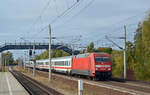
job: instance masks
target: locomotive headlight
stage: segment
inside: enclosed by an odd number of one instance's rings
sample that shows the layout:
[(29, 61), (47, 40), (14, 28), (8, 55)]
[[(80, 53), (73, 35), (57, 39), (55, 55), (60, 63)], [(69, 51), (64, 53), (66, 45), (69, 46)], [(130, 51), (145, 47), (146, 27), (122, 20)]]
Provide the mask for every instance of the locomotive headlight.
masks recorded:
[(111, 70), (111, 68), (108, 68), (108, 70)]

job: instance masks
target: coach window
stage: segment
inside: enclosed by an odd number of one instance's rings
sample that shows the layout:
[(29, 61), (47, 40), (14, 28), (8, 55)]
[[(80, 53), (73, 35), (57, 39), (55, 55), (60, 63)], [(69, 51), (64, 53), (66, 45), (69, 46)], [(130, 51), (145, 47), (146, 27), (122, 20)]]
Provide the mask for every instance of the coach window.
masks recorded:
[(63, 61), (63, 66), (65, 66), (65, 61)]
[(65, 66), (65, 61), (63, 61), (63, 66)]
[(57, 62), (55, 62), (55, 65), (57, 65)]
[(61, 65), (63, 66), (64, 65), (64, 61), (61, 61), (60, 64)]
[(62, 62), (58, 62), (58, 65), (62, 65), (60, 63)]
[(69, 61), (67, 61), (67, 66), (69, 66)]
[(65, 62), (63, 60), (62, 63), (63, 67), (65, 64)]
[(62, 62), (60, 62), (62, 61), (58, 62), (58, 65), (61, 65)]
[(57, 62), (57, 65), (59, 65), (59, 62)]

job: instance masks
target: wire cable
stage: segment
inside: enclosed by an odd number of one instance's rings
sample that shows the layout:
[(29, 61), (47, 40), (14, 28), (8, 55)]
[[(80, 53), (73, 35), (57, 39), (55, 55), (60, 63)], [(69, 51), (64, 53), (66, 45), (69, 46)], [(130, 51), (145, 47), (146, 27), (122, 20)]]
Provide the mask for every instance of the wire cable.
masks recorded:
[[(52, 20), (51, 21), (49, 24), (51, 24), (51, 25), (57, 21), (59, 19), (64, 16), (67, 12), (71, 10), (81, 1), (83, 0), (80, 0), (74, 3), (67, 9), (62, 12), (62, 13)], [(47, 28), (48, 28), (49, 25), (47, 25), (38, 32), (37, 33), (36, 37), (39, 33), (44, 32), (42, 31), (46, 29)]]
[[(53, 0), (48, 0), (45, 6), (42, 10), (40, 14), (36, 19), (31, 25), (29, 29), (29, 30), (34, 26), (36, 25), (39, 20), (42, 20), (42, 16), (45, 12), (49, 6), (51, 1)], [(29, 34), (31, 32), (29, 31), (26, 33)], [(18, 38), (19, 37), (20, 40), (20, 36), (17, 37)], [(21, 36), (21, 38), (23, 34), (24, 35), (23, 33)]]

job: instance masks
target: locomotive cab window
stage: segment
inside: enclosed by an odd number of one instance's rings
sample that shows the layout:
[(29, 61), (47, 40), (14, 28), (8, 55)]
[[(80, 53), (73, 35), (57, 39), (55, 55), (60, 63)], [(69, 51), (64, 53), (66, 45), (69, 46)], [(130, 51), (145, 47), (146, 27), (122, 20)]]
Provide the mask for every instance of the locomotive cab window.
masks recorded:
[(109, 57), (95, 57), (95, 62), (109, 62)]

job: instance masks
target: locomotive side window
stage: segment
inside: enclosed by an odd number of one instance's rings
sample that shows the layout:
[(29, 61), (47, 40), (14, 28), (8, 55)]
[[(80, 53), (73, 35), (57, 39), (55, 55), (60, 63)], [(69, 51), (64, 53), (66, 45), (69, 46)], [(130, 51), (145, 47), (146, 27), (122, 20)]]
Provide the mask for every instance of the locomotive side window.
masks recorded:
[(109, 57), (95, 57), (95, 62), (109, 62)]

